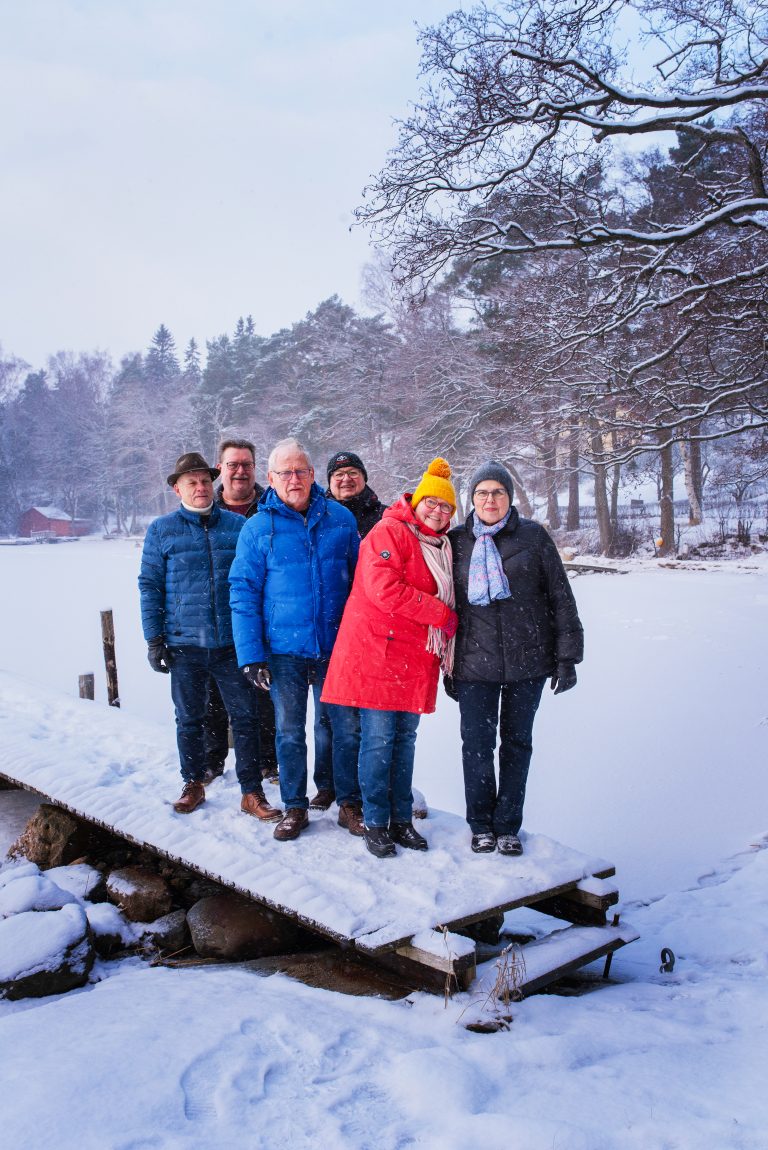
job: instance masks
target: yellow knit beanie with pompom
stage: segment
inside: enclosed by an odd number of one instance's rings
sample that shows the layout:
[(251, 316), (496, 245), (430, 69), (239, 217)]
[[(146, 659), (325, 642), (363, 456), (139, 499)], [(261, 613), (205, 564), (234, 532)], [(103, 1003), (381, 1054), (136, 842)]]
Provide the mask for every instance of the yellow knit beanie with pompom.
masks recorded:
[(437, 457), (430, 463), (421, 480), (412, 495), (411, 504), (413, 509), (424, 497), (432, 497), (451, 504), (455, 512), (457, 504), (456, 496), (453, 485), (450, 481), (451, 469), (445, 458)]

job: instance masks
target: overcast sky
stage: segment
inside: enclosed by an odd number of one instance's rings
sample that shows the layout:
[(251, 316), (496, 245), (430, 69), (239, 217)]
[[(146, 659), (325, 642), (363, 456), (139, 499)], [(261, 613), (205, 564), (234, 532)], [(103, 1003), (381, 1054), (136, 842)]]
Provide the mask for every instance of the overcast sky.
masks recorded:
[(233, 328), (238, 316), (250, 314), (264, 336), (297, 320), (334, 292), (358, 307), (361, 269), (371, 255), (364, 232), (349, 227), (364, 184), (381, 166), (396, 137), (393, 122), (417, 95), (419, 51), (415, 24), (432, 24), (462, 4), (448, 0), (157, 0), (0, 0), (0, 342), (4, 351), (40, 367), (54, 351), (108, 349), (114, 357), (146, 347), (160, 322), (170, 327), (180, 351), (192, 336), (200, 342)]

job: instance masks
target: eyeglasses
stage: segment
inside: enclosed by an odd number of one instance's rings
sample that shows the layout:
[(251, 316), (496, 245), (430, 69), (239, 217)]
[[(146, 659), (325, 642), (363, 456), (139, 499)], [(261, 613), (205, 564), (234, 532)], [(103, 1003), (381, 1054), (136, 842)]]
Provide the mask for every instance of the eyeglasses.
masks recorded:
[(337, 470), (332, 473), (332, 478), (341, 479), (345, 478), (354, 479), (361, 477), (362, 473), (357, 469), (348, 469), (344, 470)]
[(497, 488), (489, 490), (476, 490), (473, 497), (474, 498), (483, 503), (487, 502), (490, 499), (499, 500), (508, 495), (508, 492), (503, 488)]
[(295, 469), (276, 471), (272, 473), (282, 481), (287, 482), (294, 474), (298, 479), (303, 480), (307, 478), (310, 474), (310, 469), (306, 468), (299, 469)]
[(239, 469), (242, 469), (246, 471), (250, 471), (254, 470), (254, 463), (250, 462), (243, 462), (237, 461), (235, 462), (225, 462), (224, 465), (228, 471), (233, 472)]
[(426, 507), (430, 510), (438, 510), (442, 513), (452, 517), (454, 510), (454, 508), (449, 504), (431, 497), (426, 497), (423, 501)]

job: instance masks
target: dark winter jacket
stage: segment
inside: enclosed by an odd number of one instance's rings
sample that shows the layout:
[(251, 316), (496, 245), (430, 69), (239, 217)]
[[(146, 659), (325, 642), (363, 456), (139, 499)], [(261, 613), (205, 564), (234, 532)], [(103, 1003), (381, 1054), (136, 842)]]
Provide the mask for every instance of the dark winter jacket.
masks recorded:
[(233, 641), (229, 603), (228, 573), (235, 553), (238, 536), (245, 524), (244, 517), (221, 509), (215, 503), (209, 517), (182, 507), (153, 521), (148, 528), (144, 544), (139, 579), (143, 632), (147, 640), (164, 636), (167, 644), (219, 648), (231, 645)]
[(507, 525), (492, 539), (500, 553), (512, 596), (483, 606), (470, 605), (467, 592), (470, 561), (475, 541), (472, 528), (475, 512), (470, 512), (465, 524), (451, 530), (449, 534), (454, 556), (454, 578), (459, 626), (456, 639), (454, 679), (471, 681), (508, 682), (552, 674), (558, 662), (579, 663), (583, 656), (583, 632), (570, 584), (554, 543), (545, 529), (534, 522), (520, 517), (513, 506)]
[(375, 524), (380, 521), (386, 509), (385, 505), (379, 501), (374, 491), (367, 484), (361, 492), (348, 500), (337, 501), (329, 490), (326, 494), (328, 499), (339, 503), (352, 512), (355, 517), (360, 537), (364, 538)]
[[(249, 518), (257, 512), (259, 502), (263, 494), (265, 489), (256, 482), (253, 500), (244, 513), (244, 518)], [(229, 509), (224, 499), (223, 493), (223, 489), (220, 487), (216, 489), (215, 498), (217, 505), (223, 509)], [(242, 514), (239, 512), (233, 512), (236, 514)]]
[(324, 684), (322, 701), (349, 706), (420, 713), (434, 712), (441, 661), (427, 649), (429, 624), (442, 627), (452, 612), (437, 596), (437, 584), (427, 565), (419, 540), (407, 524), (421, 525), (414, 515), (408, 496), (400, 499), (389, 509), (363, 542), (355, 578)]
[(230, 598), (238, 665), (266, 661), (270, 653), (287, 654), (316, 659), (330, 657), (354, 573), (359, 546), (359, 537), (354, 518), (340, 503), (327, 500), (321, 488), (313, 482), (309, 507), (304, 514), (289, 508), (270, 487), (259, 503), (258, 514), (245, 521), (230, 574)]

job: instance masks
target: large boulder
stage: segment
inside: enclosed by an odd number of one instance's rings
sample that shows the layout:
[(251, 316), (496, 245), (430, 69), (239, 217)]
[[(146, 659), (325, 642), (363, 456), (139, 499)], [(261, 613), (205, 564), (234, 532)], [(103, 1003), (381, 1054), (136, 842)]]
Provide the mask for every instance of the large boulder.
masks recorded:
[(137, 866), (128, 866), (113, 870), (109, 875), (106, 883), (108, 896), (130, 921), (144, 923), (151, 922), (165, 915), (171, 910), (172, 894), (167, 882), (159, 875), (145, 867)]
[(0, 993), (11, 1000), (59, 994), (84, 985), (87, 981), (94, 959), (87, 919), (84, 910), (79, 904), (71, 903), (58, 910), (22, 912), (0, 921)]
[(220, 894), (201, 899), (188, 911), (187, 920), (194, 948), (200, 956), (238, 961), (285, 953), (307, 945), (307, 933), (286, 917), (248, 900), (232, 895)]
[(44, 802), (28, 822), (24, 831), (8, 851), (9, 858), (24, 857), (44, 869), (65, 865), (81, 855), (84, 840), (87, 836), (77, 819), (59, 807)]

